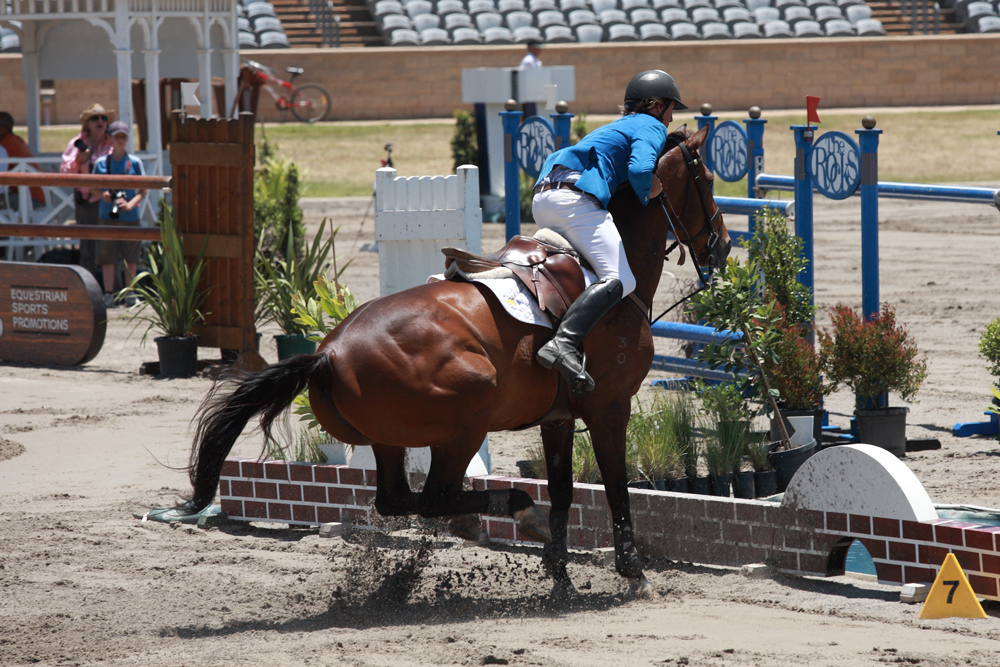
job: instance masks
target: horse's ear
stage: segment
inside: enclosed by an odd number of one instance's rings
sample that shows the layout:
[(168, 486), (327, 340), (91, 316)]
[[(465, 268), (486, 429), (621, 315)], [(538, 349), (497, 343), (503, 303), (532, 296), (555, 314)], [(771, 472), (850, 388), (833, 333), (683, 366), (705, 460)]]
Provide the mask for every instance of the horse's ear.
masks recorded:
[(703, 145), (707, 138), (710, 128), (707, 124), (688, 139), (685, 143), (690, 149), (698, 150)]

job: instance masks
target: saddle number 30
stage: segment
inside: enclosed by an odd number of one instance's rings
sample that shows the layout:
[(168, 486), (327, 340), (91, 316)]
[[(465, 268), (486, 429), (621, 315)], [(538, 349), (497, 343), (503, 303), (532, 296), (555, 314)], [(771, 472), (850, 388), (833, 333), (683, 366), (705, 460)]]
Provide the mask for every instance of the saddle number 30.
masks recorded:
[[(619, 365), (623, 365), (626, 361), (626, 355), (624, 350), (617, 355), (617, 361)], [(623, 350), (627, 348), (627, 341), (626, 337), (619, 337), (618, 347)]]

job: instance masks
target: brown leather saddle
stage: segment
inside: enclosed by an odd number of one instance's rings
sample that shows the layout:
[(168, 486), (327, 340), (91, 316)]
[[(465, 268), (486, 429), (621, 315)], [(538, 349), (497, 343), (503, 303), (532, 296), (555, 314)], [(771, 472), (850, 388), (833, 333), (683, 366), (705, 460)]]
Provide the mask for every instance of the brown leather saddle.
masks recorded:
[(453, 247), (444, 247), (446, 274), (452, 280), (457, 272), (465, 277), (504, 268), (513, 273), (527, 288), (536, 299), (541, 309), (556, 320), (561, 320), (567, 309), (585, 289), (585, 279), (578, 255), (570, 248), (556, 246), (535, 238), (517, 235), (498, 251), (487, 255), (477, 255), (466, 250)]

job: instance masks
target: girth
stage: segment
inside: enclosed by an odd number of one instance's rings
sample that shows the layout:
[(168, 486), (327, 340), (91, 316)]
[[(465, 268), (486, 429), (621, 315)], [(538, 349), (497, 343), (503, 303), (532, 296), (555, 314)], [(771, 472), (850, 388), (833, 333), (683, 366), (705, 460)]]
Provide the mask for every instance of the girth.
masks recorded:
[(519, 235), (514, 237), (499, 251), (486, 255), (477, 255), (466, 250), (452, 247), (441, 248), (446, 257), (446, 274), (450, 277), (457, 269), (466, 274), (475, 274), (502, 268), (509, 270), (522, 282), (536, 299), (540, 308), (556, 320), (561, 320), (567, 309), (585, 289), (584, 275), (578, 259), (573, 251), (546, 243), (534, 238)]

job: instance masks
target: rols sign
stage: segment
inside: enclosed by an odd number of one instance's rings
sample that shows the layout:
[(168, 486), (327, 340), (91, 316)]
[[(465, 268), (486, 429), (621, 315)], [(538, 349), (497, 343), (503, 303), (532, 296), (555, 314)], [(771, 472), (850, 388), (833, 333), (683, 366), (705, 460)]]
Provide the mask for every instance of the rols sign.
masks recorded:
[(106, 334), (106, 310), (100, 288), (91, 274), (77, 266), (50, 265), (12, 262), (0, 262), (0, 360), (50, 364), (76, 365), (84, 363), (94, 358), (101, 349)]

